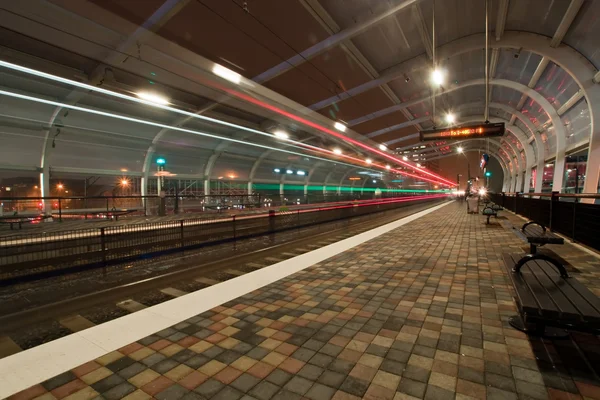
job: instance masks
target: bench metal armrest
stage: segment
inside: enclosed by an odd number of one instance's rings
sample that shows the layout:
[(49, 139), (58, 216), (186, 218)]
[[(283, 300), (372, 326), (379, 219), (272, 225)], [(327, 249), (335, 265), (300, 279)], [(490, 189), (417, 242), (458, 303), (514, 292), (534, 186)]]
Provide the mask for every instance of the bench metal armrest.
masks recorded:
[(521, 267), (530, 261), (538, 259), (546, 261), (550, 263), (556, 267), (563, 278), (568, 278), (570, 277), (563, 265), (553, 258), (544, 254), (536, 253), (534, 254), (530, 254), (526, 255), (520, 259), (514, 267), (512, 271), (515, 273), (520, 273)]
[(521, 229), (522, 232), (525, 232), (525, 228), (530, 225), (537, 225), (541, 227), (543, 229), (544, 233), (546, 232), (546, 228), (544, 225), (534, 221), (531, 221), (524, 224)]

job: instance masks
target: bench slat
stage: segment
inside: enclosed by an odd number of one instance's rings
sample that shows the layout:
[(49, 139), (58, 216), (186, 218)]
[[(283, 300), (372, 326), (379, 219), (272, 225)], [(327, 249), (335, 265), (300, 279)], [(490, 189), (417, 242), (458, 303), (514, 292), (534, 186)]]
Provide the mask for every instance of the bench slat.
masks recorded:
[(549, 296), (556, 305), (560, 312), (560, 318), (576, 321), (581, 321), (582, 317), (580, 312), (571, 302), (572, 299), (561, 290), (561, 286), (564, 286), (565, 281), (551, 264), (542, 260), (535, 260), (528, 263), (529, 268), (546, 290)]
[(579, 295), (576, 299), (572, 300), (575, 306), (579, 309), (583, 316), (584, 320), (593, 321), (600, 324), (600, 299), (585, 286), (580, 282), (573, 278), (567, 280), (567, 284), (565, 288), (569, 287)]
[(518, 260), (518, 256), (510, 254), (503, 254), (503, 257), (506, 269), (515, 289), (519, 306), (526, 313), (535, 315), (539, 315), (539, 306), (535, 298), (521, 275), (512, 273), (512, 269)]
[(531, 270), (531, 266), (527, 262), (521, 269), (521, 274), (526, 284), (533, 294), (540, 309), (539, 311), (541, 315), (545, 317), (556, 318), (560, 317), (560, 310), (555, 304), (542, 284), (537, 279)]

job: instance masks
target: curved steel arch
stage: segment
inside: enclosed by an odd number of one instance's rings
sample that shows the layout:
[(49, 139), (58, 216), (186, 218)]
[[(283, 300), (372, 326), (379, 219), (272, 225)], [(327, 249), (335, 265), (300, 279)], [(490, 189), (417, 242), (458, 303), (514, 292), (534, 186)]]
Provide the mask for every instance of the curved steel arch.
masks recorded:
[[(509, 168), (507, 163), (504, 159), (500, 153), (491, 153), (490, 156), (494, 157), (499, 163), (503, 171), (504, 178), (505, 182), (507, 179), (510, 180), (512, 179), (512, 175)], [(485, 144), (484, 139), (474, 139), (469, 141), (465, 144), (464, 151), (467, 152), (480, 151), (479, 143)], [(440, 155), (432, 159), (439, 159), (457, 155), (454, 153), (449, 153), (448, 154)], [(494, 141), (495, 142), (490, 142), (497, 148), (494, 150), (499, 150), (500, 147), (498, 143)]]
[[(597, 72), (596, 68), (577, 50), (565, 45), (552, 47), (550, 38), (533, 33), (505, 31), (500, 40), (491, 42), (491, 48), (511, 48), (522, 49), (542, 56), (558, 65), (570, 75), (580, 87), (588, 103), (591, 129), (588, 150), (588, 170), (584, 187), (585, 192), (596, 193), (600, 174), (600, 86), (596, 84), (595, 76)], [(343, 93), (314, 104), (309, 108), (317, 110), (338, 101), (343, 100), (409, 74), (414, 71), (420, 70), (429, 66), (429, 61), (424, 54), (391, 68), (376, 79), (355, 87)], [(454, 57), (465, 53), (483, 48), (484, 34), (476, 34), (447, 43), (438, 49), (440, 59)], [(406, 108), (417, 103), (411, 102), (407, 102), (392, 107), (390, 112)], [(370, 114), (370, 119), (386, 114), (385, 109)], [(350, 122), (350, 126), (369, 120), (364, 118), (360, 118)], [(424, 98), (417, 102), (425, 101), (429, 98)], [(558, 177), (562, 182), (562, 174)]]
[[(534, 155), (533, 150), (528, 141), (524, 133), (518, 126), (508, 124), (509, 121), (499, 118), (491, 118), (490, 122), (504, 122), (507, 124), (505, 128), (515, 135), (520, 141), (523, 146), (523, 151), (525, 151), (526, 162), (524, 168), (525, 174), (523, 177), (523, 182), (528, 182), (532, 176), (532, 167), (538, 167), (545, 162), (543, 151), (538, 145), (537, 150), (537, 155)], [(541, 191), (542, 181), (542, 176), (536, 176), (536, 181), (535, 183), (536, 189)], [(517, 148), (515, 155), (519, 158), (520, 151)], [(464, 122), (478, 122), (478, 120), (469, 120)], [(523, 139), (526, 141), (523, 143)], [(510, 146), (512, 144), (508, 142)]]

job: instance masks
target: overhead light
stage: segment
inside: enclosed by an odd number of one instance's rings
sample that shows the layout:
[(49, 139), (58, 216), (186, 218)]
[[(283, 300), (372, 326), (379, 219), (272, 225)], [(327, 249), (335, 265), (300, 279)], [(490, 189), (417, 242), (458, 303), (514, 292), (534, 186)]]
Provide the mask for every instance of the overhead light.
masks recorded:
[(373, 183), (376, 183), (376, 180), (372, 180)]
[(342, 132), (345, 132), (347, 128), (344, 124), (341, 123), (336, 121), (334, 124), (335, 129), (336, 129)]
[(120, 182), (122, 186), (127, 186), (129, 183), (127, 179), (122, 179)]
[(285, 131), (281, 130), (277, 130), (273, 132), (273, 135), (277, 137), (278, 138), (285, 140), (289, 139), (289, 136)]
[(302, 176), (306, 175), (305, 171), (298, 170), (296, 173), (298, 173), (296, 174)]
[(155, 93), (142, 91), (143, 92), (137, 92), (136, 95), (140, 98), (147, 101), (157, 104), (164, 105), (168, 105), (169, 103), (168, 99), (163, 96), (160, 95)]
[(567, 172), (570, 172), (568, 173), (572, 172), (572, 169), (568, 169)]
[(446, 122), (450, 124), (453, 124), (455, 121), (455, 115), (451, 113), (447, 113), (445, 118)]
[(241, 81), (241, 75), (233, 71), (218, 64), (217, 64), (213, 67), (212, 71), (214, 74), (218, 76), (236, 84), (239, 84)]
[(386, 165), (386, 169), (390, 170), (391, 168), (391, 166), (390, 165)]
[(463, 153), (464, 149), (463, 148), (459, 146), (458, 148), (457, 146), (457, 152), (459, 153)]
[(419, 168), (422, 168), (422, 165), (418, 163), (415, 165)]
[(443, 84), (444, 80), (444, 75), (443, 71), (439, 69), (434, 69), (436, 70), (432, 71), (431, 78), (433, 84), (438, 86)]
[(371, 164), (372, 163), (372, 159), (368, 158), (364, 161), (368, 164)]
[(383, 145), (385, 144), (380, 144), (379, 147), (379, 149), (383, 151), (387, 151), (387, 146)]
[(282, 171), (278, 168), (275, 168), (274, 171), (275, 173), (279, 173)]
[(408, 157), (407, 156), (403, 156), (403, 160), (406, 161), (408, 161)]
[(479, 190), (479, 195), (481, 196), (485, 196), (486, 194), (486, 190), (487, 189), (483, 188)]
[(286, 173), (289, 174), (293, 174), (294, 172), (293, 171), (288, 169), (287, 171), (286, 169)]
[(337, 155), (341, 155), (342, 154), (342, 150), (338, 148), (334, 148), (336, 149), (333, 149), (333, 153)]
[(125, 168), (122, 168), (121, 171), (122, 172), (126, 172), (129, 171)]

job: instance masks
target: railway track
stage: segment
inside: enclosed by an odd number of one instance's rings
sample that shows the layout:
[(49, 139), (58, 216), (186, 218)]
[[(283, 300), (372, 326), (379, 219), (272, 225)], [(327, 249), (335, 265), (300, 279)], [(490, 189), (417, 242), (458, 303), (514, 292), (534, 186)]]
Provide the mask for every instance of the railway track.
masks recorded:
[[(423, 210), (444, 201), (437, 199), (426, 203), (408, 204), (404, 207), (373, 215), (368, 215), (308, 228), (296, 232), (298, 238), (286, 238), (281, 242), (225, 258), (199, 261), (197, 251), (180, 257), (177, 262), (158, 259), (151, 262), (155, 266), (163, 263), (167, 266), (165, 271), (149, 276), (131, 278), (126, 282), (108, 287), (97, 286), (89, 289), (87, 293), (60, 299), (61, 293), (57, 291), (55, 299), (44, 299), (44, 304), (14, 303), (15, 311), (10, 310), (0, 317), (0, 358), (15, 353), (145, 308), (227, 280), (328, 245)], [(35, 287), (29, 284), (16, 286), (13, 290), (26, 293), (35, 295)], [(62, 278), (62, 283), (68, 282), (69, 276)], [(137, 268), (133, 265), (119, 268)], [(148, 268), (143, 265), (138, 268)]]

